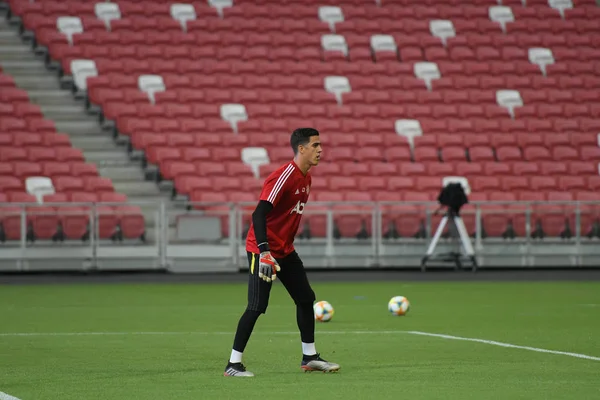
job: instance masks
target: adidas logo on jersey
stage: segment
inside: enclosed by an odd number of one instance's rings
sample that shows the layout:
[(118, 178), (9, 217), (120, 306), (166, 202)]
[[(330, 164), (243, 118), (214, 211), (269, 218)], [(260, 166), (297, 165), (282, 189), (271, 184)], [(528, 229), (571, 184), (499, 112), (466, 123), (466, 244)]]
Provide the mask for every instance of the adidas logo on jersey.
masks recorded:
[(291, 210), (290, 214), (296, 213), (302, 215), (305, 205), (305, 203), (298, 201), (295, 207)]

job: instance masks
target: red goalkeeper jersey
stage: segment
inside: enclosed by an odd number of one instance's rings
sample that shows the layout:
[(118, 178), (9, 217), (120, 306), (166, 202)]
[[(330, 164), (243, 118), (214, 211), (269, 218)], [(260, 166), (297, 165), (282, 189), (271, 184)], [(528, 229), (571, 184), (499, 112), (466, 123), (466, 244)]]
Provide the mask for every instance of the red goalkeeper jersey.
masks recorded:
[[(260, 200), (268, 201), (273, 205), (273, 209), (267, 214), (267, 238), (271, 254), (276, 258), (282, 258), (294, 251), (293, 243), (299, 227), (302, 215), (310, 193), (311, 177), (309, 173), (305, 176), (295, 163), (291, 161), (283, 165), (267, 177), (263, 185)], [(246, 250), (255, 253), (259, 253), (258, 245), (255, 237), (253, 224), (251, 222), (246, 242)]]

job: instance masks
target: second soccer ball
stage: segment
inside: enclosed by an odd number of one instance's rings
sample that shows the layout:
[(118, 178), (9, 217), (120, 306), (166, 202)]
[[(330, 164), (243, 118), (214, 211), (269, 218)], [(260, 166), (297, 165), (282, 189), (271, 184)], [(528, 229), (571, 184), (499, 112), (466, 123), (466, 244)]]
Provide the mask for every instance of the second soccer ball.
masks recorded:
[(389, 312), (397, 316), (403, 316), (408, 312), (410, 308), (410, 304), (407, 298), (403, 296), (395, 296), (389, 300), (388, 307)]
[(332, 318), (334, 314), (334, 310), (332, 306), (329, 302), (325, 301), (319, 301), (313, 305), (315, 320), (322, 322), (329, 322)]

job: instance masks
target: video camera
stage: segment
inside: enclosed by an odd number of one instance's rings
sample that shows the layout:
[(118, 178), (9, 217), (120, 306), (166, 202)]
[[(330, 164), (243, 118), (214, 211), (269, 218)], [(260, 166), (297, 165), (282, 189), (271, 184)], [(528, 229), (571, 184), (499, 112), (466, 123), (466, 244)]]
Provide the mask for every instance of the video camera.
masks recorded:
[(459, 214), (461, 207), (469, 203), (468, 194), (470, 194), (470, 188), (467, 180), (463, 177), (445, 177), (443, 180), (442, 188), (438, 196), (438, 201), (440, 205), (448, 207), (450, 211), (459, 216)]

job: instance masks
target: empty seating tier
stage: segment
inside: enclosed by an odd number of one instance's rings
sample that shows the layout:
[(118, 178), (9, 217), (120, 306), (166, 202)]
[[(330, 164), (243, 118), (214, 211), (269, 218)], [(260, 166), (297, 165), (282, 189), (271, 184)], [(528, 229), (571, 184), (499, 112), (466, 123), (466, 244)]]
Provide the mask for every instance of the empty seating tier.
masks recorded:
[[(322, 164), (313, 170), (314, 201), (435, 201), (443, 176), (467, 176), (473, 191), (472, 201), (599, 201), (600, 65), (600, 10), (593, 1), (504, 1), (502, 5), (487, 1), (464, 2), (431, 0), (416, 5), (401, 1), (340, 0), (326, 6), (317, 1), (208, 1), (185, 5), (162, 2), (119, 1), (112, 3), (95, 3), (12, 0), (11, 7), (48, 53), (88, 96), (90, 103), (101, 107), (103, 120), (114, 121), (118, 133), (129, 137), (132, 149), (143, 151), (145, 164), (158, 166), (162, 180), (173, 180), (176, 193), (194, 201), (254, 201), (265, 175), (292, 157), (288, 133), (299, 126), (314, 126), (323, 133), (324, 151)], [(533, 210), (530, 222), (547, 235), (560, 236), (567, 228), (575, 232), (573, 207), (547, 205)], [(518, 205), (515, 214), (484, 215), (484, 230), (489, 236), (526, 235), (525, 215)], [(392, 220), (401, 236), (420, 236), (422, 217), (394, 219), (394, 212), (415, 211), (417, 204), (384, 215), (384, 231)], [(355, 237), (365, 217), (359, 213), (337, 221), (342, 236)], [(588, 207), (581, 218), (581, 233), (589, 233), (597, 219), (596, 210)], [(325, 236), (323, 220), (306, 212), (313, 236)], [(2, 132), (25, 129), (23, 118), (2, 119)], [(44, 156), (24, 150), (9, 161), (14, 169), (22, 159)], [(6, 114), (29, 115), (36, 110), (6, 106)], [(25, 96), (17, 89), (2, 92), (8, 102)], [(471, 234), (475, 229), (474, 217), (465, 221)], [(12, 146), (10, 133), (0, 137)], [(30, 132), (45, 129), (43, 123)]]

